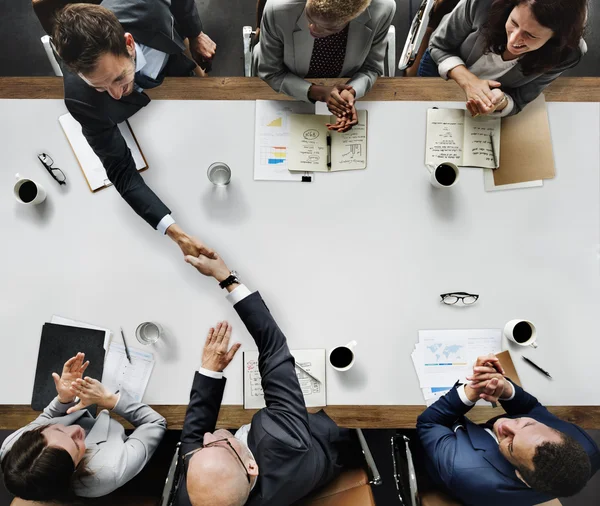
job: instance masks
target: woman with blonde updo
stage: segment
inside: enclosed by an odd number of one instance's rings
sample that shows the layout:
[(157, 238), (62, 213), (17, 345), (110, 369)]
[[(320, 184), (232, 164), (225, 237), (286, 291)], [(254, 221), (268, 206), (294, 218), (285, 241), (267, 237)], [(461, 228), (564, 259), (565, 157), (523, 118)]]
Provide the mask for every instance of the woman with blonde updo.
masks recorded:
[[(395, 0), (267, 0), (262, 18), (259, 43), (254, 50), (259, 76), (276, 91), (284, 93), (300, 101), (325, 101), (330, 111), (338, 118), (337, 124), (330, 127), (340, 131), (348, 130), (357, 120), (354, 102), (365, 95), (383, 72), (386, 47), (386, 36), (395, 12)], [(321, 86), (312, 84), (305, 78), (333, 78), (350, 77), (347, 85)]]

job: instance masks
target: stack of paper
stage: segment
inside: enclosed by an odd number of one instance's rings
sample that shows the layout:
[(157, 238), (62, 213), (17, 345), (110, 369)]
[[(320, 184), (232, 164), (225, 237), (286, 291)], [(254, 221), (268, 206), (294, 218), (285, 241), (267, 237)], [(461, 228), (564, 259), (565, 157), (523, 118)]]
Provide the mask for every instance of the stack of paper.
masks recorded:
[(434, 402), (452, 388), (457, 381), (466, 382), (466, 377), (471, 375), (474, 362), (479, 356), (500, 352), (502, 335), (500, 329), (454, 329), (452, 330), (425, 330), (419, 331), (419, 341), (411, 355), (420, 383), (424, 398), (428, 406)]

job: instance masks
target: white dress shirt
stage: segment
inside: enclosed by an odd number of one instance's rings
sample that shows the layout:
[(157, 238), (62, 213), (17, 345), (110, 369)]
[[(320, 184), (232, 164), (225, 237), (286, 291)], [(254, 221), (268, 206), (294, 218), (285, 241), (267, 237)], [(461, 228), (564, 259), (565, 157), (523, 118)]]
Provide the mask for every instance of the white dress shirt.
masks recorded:
[[(470, 406), (474, 406), (475, 402), (471, 401), (467, 396), (465, 390), (466, 384), (458, 387), (457, 392), (461, 400), (465, 405)], [(496, 443), (499, 444), (499, 442), (496, 436), (493, 431), (488, 428), (483, 429), (493, 437)], [(515, 395), (516, 391), (513, 385), (512, 394), (509, 398), (501, 400), (508, 401), (513, 399)]]
[[(517, 65), (520, 60), (518, 58), (513, 60), (506, 61), (499, 55), (491, 52), (481, 56), (468, 70), (482, 80), (497, 80)], [(466, 65), (464, 61), (458, 56), (453, 56), (443, 61), (438, 67), (438, 71), (441, 77), (447, 80), (449, 71), (461, 65)], [(490, 115), (500, 117), (504, 117), (511, 113), (514, 108), (514, 100), (509, 94), (505, 94), (509, 104), (501, 111), (495, 112)]]

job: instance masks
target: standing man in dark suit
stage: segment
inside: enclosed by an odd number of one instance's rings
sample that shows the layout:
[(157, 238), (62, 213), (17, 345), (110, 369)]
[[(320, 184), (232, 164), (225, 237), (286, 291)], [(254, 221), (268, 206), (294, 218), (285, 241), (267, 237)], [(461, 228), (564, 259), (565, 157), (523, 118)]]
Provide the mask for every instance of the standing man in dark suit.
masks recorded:
[[(190, 76), (199, 64), (205, 66), (213, 57), (216, 46), (202, 30), (202, 26), (194, 0), (104, 0), (101, 5), (85, 4), (70, 4), (57, 13), (53, 33), (53, 42), (60, 57), (64, 73), (65, 103), (72, 116), (81, 124), (84, 136), (105, 167), (109, 179), (129, 205), (154, 228), (170, 237), (179, 245), (184, 254), (213, 254), (201, 242), (185, 233), (175, 222), (169, 209), (147, 185), (136, 169), (135, 162), (117, 126), (151, 101), (143, 91), (160, 85), (165, 76)], [(186, 57), (186, 37), (194, 60)]]
[[(417, 420), (417, 432), (426, 453), (429, 474), (437, 483), (466, 505), (506, 506), (529, 506), (576, 494), (583, 488), (589, 479), (600, 467), (600, 451), (590, 436), (581, 428), (554, 416), (531, 395), (504, 377), (498, 359), (492, 355), (478, 358), (470, 383), (456, 387), (424, 411)], [(488, 401), (500, 401), (506, 413), (479, 427), (464, 416), (480, 397)]]
[(351, 453), (353, 447), (348, 429), (341, 429), (322, 411), (316, 414), (308, 414), (296, 373), (294, 359), (290, 352), (284, 335), (277, 325), (258, 292), (251, 293), (227, 267), (220, 257), (214, 259), (186, 256), (185, 260), (205, 275), (213, 277), (229, 292), (227, 296), (255, 341), (259, 352), (259, 365), (266, 406), (253, 416), (251, 424), (243, 426), (235, 433), (215, 428), (226, 382), (223, 372), (241, 345), (235, 344), (229, 349), (231, 326), (224, 321), (209, 332), (204, 349), (201, 368), (195, 374), (181, 439), (184, 469), (176, 495), (176, 506), (286, 506), (292, 504), (333, 479), (341, 469), (341, 461), (348, 462), (339, 452)]

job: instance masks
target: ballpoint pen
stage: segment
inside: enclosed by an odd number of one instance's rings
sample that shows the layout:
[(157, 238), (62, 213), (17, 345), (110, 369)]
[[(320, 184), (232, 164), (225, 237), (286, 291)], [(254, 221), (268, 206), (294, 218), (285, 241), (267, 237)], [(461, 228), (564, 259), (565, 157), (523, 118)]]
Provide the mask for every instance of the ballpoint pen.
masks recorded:
[(548, 378), (553, 379), (551, 375), (546, 371), (529, 359), (524, 356), (521, 357), (529, 364), (542, 373), (548, 377)]
[(126, 354), (129, 363), (132, 363), (130, 354), (128, 348), (125, 338), (124, 333), (122, 327), (120, 329), (123, 341)]
[(305, 373), (314, 380), (320, 383), (322, 382), (307, 370), (303, 367), (301, 366), (297, 363), (295, 363), (295, 366), (300, 370)]
[(494, 167), (496, 170), (499, 166), (495, 147), (494, 138), (492, 134), (490, 134), (490, 139), (492, 152), (494, 165)]

